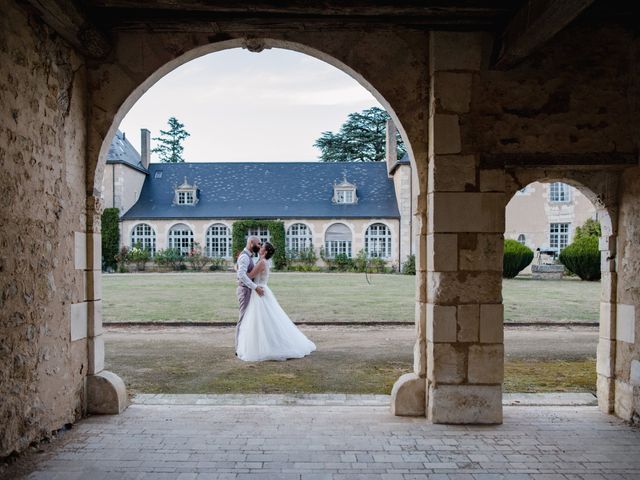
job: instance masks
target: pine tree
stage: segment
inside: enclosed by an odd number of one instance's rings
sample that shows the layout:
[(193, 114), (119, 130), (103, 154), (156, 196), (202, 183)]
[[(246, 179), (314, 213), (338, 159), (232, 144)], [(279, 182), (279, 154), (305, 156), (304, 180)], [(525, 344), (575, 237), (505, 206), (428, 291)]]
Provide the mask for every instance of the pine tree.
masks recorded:
[[(330, 132), (323, 132), (321, 137), (313, 145), (321, 150), (320, 160), (324, 162), (364, 162), (381, 161), (385, 160), (386, 136), (386, 122), (390, 118), (387, 112), (377, 107), (373, 107), (362, 111), (349, 114), (347, 120), (341, 127), (338, 133)], [(398, 135), (397, 150), (398, 159), (405, 155), (406, 149), (401, 139)]]
[(169, 130), (160, 130), (160, 137), (152, 138), (160, 144), (151, 151), (157, 153), (163, 163), (183, 163), (185, 161), (182, 155), (184, 148), (181, 143), (190, 135), (184, 128), (184, 124), (180, 123), (175, 117), (170, 117), (168, 121)]

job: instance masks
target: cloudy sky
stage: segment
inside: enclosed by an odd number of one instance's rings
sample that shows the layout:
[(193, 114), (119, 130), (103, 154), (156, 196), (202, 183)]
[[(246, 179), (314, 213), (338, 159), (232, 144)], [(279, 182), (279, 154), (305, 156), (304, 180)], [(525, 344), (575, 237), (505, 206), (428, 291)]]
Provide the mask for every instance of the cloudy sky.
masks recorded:
[(191, 135), (184, 143), (186, 161), (195, 162), (238, 161), (315, 161), (320, 153), (312, 144), (326, 130), (336, 131), (351, 112), (379, 105), (372, 95), (349, 76), (336, 68), (307, 55), (280, 49), (266, 50), (258, 54), (239, 49), (234, 49), (208, 55), (192, 61), (178, 68), (157, 82), (134, 106), (121, 123), (120, 128), (139, 151), (139, 129), (145, 127), (151, 131), (152, 138), (158, 136), (160, 129), (167, 129), (167, 118), (175, 115)]

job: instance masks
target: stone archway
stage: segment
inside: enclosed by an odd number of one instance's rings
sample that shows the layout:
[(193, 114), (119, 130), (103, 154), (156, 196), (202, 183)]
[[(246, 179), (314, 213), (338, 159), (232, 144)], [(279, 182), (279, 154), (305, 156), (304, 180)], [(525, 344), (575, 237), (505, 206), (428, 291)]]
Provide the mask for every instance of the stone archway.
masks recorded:
[(616, 321), (617, 303), (616, 290), (617, 284), (616, 261), (616, 246), (619, 202), (618, 195), (621, 171), (617, 169), (588, 170), (582, 169), (508, 169), (507, 203), (520, 189), (533, 182), (564, 182), (578, 189), (595, 207), (602, 229), (602, 235), (600, 239), (601, 263), (601, 291), (599, 321), (599, 336), (596, 365), (597, 379), (597, 395), (599, 408), (606, 413), (613, 413), (615, 406), (616, 336)]
[[(99, 196), (102, 174), (110, 140), (125, 114), (150, 86), (176, 67), (204, 55), (232, 48), (245, 48), (253, 52), (259, 52), (267, 48), (280, 48), (292, 50), (318, 58), (348, 74), (362, 85), (387, 109), (407, 145), (412, 163), (413, 205), (416, 205), (414, 231), (418, 240), (425, 239), (423, 229), (426, 203), (423, 199), (426, 181), (426, 124), (417, 120), (426, 115), (425, 104), (420, 97), (424, 89), (415, 89), (415, 84), (426, 83), (422, 76), (427, 74), (422, 68), (415, 71), (414, 84), (407, 77), (401, 85), (389, 85), (390, 79), (380, 76), (380, 70), (367, 65), (354, 51), (349, 51), (349, 58), (339, 59), (334, 56), (336, 51), (343, 52), (341, 42), (327, 53), (314, 46), (287, 39), (242, 37), (211, 43), (207, 37), (202, 39), (207, 42), (198, 46), (191, 36), (184, 38), (186, 45), (176, 50), (175, 38), (160, 37), (168, 41), (165, 49), (158, 49), (150, 61), (144, 62), (144, 68), (125, 52), (113, 63), (101, 65), (89, 74), (94, 86), (91, 105), (92, 114), (89, 128), (87, 170), (87, 230), (94, 240), (87, 248), (91, 250), (87, 258), (97, 258), (99, 233)], [(400, 381), (394, 391), (393, 411), (399, 414), (424, 414), (425, 397), (424, 374), (420, 375), (419, 370), (425, 371), (426, 351), (422, 333), (424, 329), (418, 328), (415, 353), (417, 373), (412, 374), (412, 382)], [(102, 370), (104, 363), (104, 344), (100, 332), (88, 337), (92, 359), (88, 384), (93, 387), (98, 382), (103, 391), (118, 399), (123, 397), (121, 381), (109, 385), (116, 375)], [(393, 56), (404, 45), (391, 43), (383, 54), (389, 59), (396, 58), (408, 69), (418, 60), (408, 55)], [(95, 280), (89, 295), (94, 301), (94, 312), (89, 314), (89, 323), (100, 317), (100, 284)], [(89, 397), (89, 411), (106, 412), (106, 407), (93, 399), (102, 396), (97, 392)], [(418, 410), (407, 410), (406, 392), (417, 399)], [(419, 299), (424, 297), (424, 282), (419, 273), (417, 285)], [(424, 257), (417, 254), (417, 270), (422, 273), (426, 270)], [(417, 309), (417, 325), (422, 323), (420, 315), (424, 310)], [(121, 400), (110, 412), (123, 409)], [(92, 267), (94, 277), (99, 276), (98, 265)], [(367, 66), (373, 79), (367, 78)], [(410, 92), (415, 92), (412, 100)]]

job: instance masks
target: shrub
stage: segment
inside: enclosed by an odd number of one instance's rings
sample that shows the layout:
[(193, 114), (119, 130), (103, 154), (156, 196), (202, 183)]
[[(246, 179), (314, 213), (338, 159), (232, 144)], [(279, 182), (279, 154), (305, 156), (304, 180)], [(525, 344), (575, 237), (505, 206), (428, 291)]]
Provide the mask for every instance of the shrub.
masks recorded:
[(122, 246), (118, 253), (113, 257), (117, 263), (117, 271), (120, 273), (127, 273), (127, 265), (128, 261), (129, 251), (128, 247)]
[(587, 236), (597, 237), (601, 237), (601, 226), (599, 222), (595, 220), (591, 219), (587, 219), (584, 224), (580, 227), (576, 227), (575, 231), (574, 240), (575, 241)]
[(503, 278), (514, 278), (521, 271), (530, 264), (533, 259), (534, 255), (533, 251), (515, 240), (507, 239), (504, 243), (503, 270)]
[(148, 249), (143, 248), (141, 242), (139, 242), (127, 253), (126, 259), (127, 263), (135, 263), (137, 271), (145, 271), (146, 263), (151, 259), (151, 255)]
[(415, 275), (416, 273), (415, 256), (416, 255), (412, 254), (407, 257), (407, 258), (402, 267), (402, 273), (408, 275)]
[(364, 272), (366, 271), (369, 260), (367, 257), (367, 254), (364, 249), (361, 249), (353, 260), (352, 259), (353, 269), (357, 272)]
[[(286, 254), (286, 261), (288, 268), (294, 266), (304, 266), (308, 267), (315, 266), (317, 262), (318, 258), (316, 254), (315, 249), (312, 244), (308, 247), (297, 251), (287, 249)], [(298, 270), (301, 271), (306, 271), (304, 270)]]
[(204, 268), (210, 261), (209, 257), (203, 254), (202, 248), (199, 243), (195, 242), (193, 247), (189, 253), (186, 258), (187, 262), (191, 265), (191, 269), (195, 271), (202, 271)]
[(209, 260), (211, 261), (211, 265), (209, 266), (209, 270), (212, 271), (217, 271), (226, 269), (226, 262), (225, 258), (219, 257), (213, 257)]
[(343, 253), (336, 255), (333, 259), (333, 264), (335, 269), (339, 271), (344, 272), (349, 271), (353, 269), (353, 260)]
[(592, 281), (599, 280), (601, 276), (599, 242), (597, 236), (582, 236), (562, 250), (559, 258), (561, 263), (569, 270), (577, 275), (583, 280)]
[(184, 257), (180, 250), (175, 248), (169, 248), (157, 251), (154, 260), (159, 266), (167, 268), (173, 270), (184, 270), (186, 267), (184, 263)]
[(105, 208), (102, 214), (101, 224), (102, 258), (102, 266), (103, 270), (110, 269), (116, 270), (118, 263), (116, 256), (119, 252), (119, 208)]
[(285, 235), (284, 222), (280, 221), (262, 220), (239, 220), (233, 223), (232, 230), (232, 251), (236, 253), (234, 257), (235, 260), (245, 246), (247, 233), (250, 228), (266, 227), (270, 233), (270, 242), (275, 248), (275, 252), (273, 256), (273, 264), (275, 269), (278, 270), (285, 268), (287, 262), (285, 248)]

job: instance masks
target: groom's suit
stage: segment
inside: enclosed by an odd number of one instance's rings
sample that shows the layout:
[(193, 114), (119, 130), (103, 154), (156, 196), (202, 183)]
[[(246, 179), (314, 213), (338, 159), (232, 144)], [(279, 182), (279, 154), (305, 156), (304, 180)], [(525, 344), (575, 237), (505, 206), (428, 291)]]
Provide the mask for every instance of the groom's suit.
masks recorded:
[(254, 263), (250, 252), (245, 248), (238, 257), (237, 262), (237, 277), (238, 283), (237, 292), (237, 296), (239, 303), (239, 317), (236, 329), (235, 345), (237, 351), (238, 341), (238, 335), (241, 323), (250, 300), (252, 290), (255, 290), (257, 286), (247, 275), (254, 267)]

